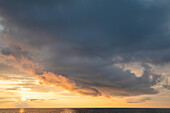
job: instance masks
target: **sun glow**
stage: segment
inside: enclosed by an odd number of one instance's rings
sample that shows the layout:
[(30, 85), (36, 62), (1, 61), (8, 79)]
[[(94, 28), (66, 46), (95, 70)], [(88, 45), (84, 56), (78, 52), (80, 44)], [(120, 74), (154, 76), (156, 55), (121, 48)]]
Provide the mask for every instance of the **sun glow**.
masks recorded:
[(26, 101), (26, 99), (27, 98), (23, 97), (22, 96), (21, 101)]

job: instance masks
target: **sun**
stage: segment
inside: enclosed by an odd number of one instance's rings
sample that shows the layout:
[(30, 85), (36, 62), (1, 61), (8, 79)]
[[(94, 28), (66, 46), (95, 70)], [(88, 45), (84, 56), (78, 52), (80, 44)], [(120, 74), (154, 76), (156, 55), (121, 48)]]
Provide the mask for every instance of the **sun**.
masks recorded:
[(27, 98), (23, 97), (22, 96), (21, 101), (26, 101), (26, 99)]

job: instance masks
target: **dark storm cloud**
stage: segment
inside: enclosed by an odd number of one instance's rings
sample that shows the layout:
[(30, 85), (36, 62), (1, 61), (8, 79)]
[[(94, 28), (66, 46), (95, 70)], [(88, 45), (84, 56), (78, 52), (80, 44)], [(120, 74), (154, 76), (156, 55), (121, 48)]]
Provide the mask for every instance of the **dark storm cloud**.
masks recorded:
[[(76, 0), (70, 1), (64, 0), (51, 0), (47, 1), (33, 0), (0, 0), (0, 14), (7, 22), (3, 23), (5, 28), (4, 32), (13, 36), (7, 39), (12, 41), (22, 43), (29, 52), (13, 48), (14, 52), (10, 51), (12, 47), (4, 48), (1, 50), (1, 54), (9, 56), (12, 55), (17, 58), (20, 58), (20, 53), (16, 51), (22, 51), (21, 55), (33, 61), (32, 55), (37, 49), (40, 53), (35, 54), (39, 59), (34, 60), (45, 66), (45, 69), (54, 73), (63, 75), (76, 81), (76, 83), (89, 88), (94, 91), (99, 92), (98, 90), (105, 92), (110, 95), (129, 95), (152, 94), (159, 93), (152, 87), (161, 81), (160, 75), (154, 74), (150, 66), (144, 63), (149, 63), (155, 65), (161, 65), (170, 61), (170, 40), (169, 36), (170, 10), (170, 1), (166, 0), (162, 1), (158, 0), (153, 1), (137, 0), (114, 0), (110, 1), (98, 0)], [(130, 62), (140, 62), (144, 64), (142, 66), (144, 69), (142, 77), (136, 77), (136, 75), (129, 70), (124, 71), (124, 70), (113, 65), (117, 63), (127, 63)], [(12, 28), (16, 28), (18, 30), (13, 30)], [(29, 53), (33, 53), (30, 56)]]
[[(123, 57), (123, 61), (140, 60), (148, 62), (157, 63), (169, 61), (169, 57), (168, 57), (170, 41), (169, 36), (169, 18), (170, 20), (169, 9), (170, 11), (169, 5), (170, 1), (166, 0), (162, 2), (158, 0), (152, 2), (148, 2), (140, 0), (132, 0), (128, 1), (120, 0), (109, 1), (97, 0), (87, 0), (61, 1), (52, 0), (48, 1), (36, 1), (20, 0), (14, 1), (2, 0), (0, 3), (1, 12), (10, 20), (18, 24), (18, 26), (37, 32), (42, 32), (48, 34), (48, 40), (54, 40), (57, 42), (61, 42), (53, 49), (60, 48), (56, 51), (62, 54), (71, 55), (77, 54), (90, 57), (96, 57), (96, 56), (109, 58), (115, 56), (115, 55)], [(30, 40), (26, 42), (35, 45), (40, 45), (45, 44), (46, 38), (40, 37), (37, 39), (29, 35)]]
[(16, 46), (10, 46), (10, 48), (2, 48), (1, 53), (6, 56), (15, 56), (13, 57), (17, 58), (17, 60), (21, 59), (22, 56), (29, 59), (32, 57), (28, 56), (31, 54), (29, 54), (25, 51), (23, 51), (20, 47)]
[[(99, 68), (96, 72), (98, 71), (99, 72), (95, 74), (91, 73), (89, 76), (87, 72), (87, 76), (79, 77), (88, 80), (88, 79), (93, 83), (86, 83), (95, 87), (96, 87), (102, 91), (106, 91), (109, 95), (115, 95), (119, 96), (120, 95), (127, 96), (145, 94), (155, 94), (159, 92), (157, 91), (153, 88), (151, 87), (153, 86), (160, 82), (162, 78), (161, 77), (160, 75), (155, 74), (151, 71), (151, 67), (147, 65), (143, 65), (144, 69), (143, 73), (141, 77), (135, 77), (138, 75), (136, 75), (129, 70), (124, 71), (120, 68), (116, 67), (108, 67), (104, 69), (103, 68)], [(82, 80), (81, 82), (83, 82)], [(94, 77), (91, 77), (92, 76)]]

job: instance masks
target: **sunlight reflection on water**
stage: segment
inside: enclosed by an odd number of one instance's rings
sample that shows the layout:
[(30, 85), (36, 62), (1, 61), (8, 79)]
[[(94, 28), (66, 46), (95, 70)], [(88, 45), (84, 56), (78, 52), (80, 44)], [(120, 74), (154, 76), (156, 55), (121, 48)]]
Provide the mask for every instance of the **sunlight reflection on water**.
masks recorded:
[(20, 108), (19, 113), (24, 113), (24, 108)]
[(76, 113), (76, 111), (75, 110), (67, 109), (63, 109), (65, 110), (60, 113)]

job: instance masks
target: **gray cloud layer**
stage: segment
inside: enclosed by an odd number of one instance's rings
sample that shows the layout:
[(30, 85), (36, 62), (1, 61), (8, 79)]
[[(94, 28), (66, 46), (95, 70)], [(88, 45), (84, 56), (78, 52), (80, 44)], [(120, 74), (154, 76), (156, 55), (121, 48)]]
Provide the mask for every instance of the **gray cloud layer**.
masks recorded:
[[(127, 96), (131, 95), (152, 94), (159, 93), (152, 87), (161, 81), (161, 76), (153, 73), (151, 67), (145, 63), (149, 63), (155, 65), (161, 65), (170, 61), (170, 40), (169, 35), (170, 11), (169, 4), (170, 6), (170, 1), (166, 0), (162, 1), (158, 0), (153, 1), (135, 0), (127, 0), (129, 1), (121, 0), (108, 1), (100, 0), (81, 0), (69, 1), (63, 0), (35, 1), (31, 0), (27, 1), (19, 0), (14, 1), (6, 0), (0, 0), (0, 14), (6, 20), (3, 24), (5, 28), (3, 32), (9, 35), (5, 40), (9, 43), (7, 47), (1, 47), (1, 54), (4, 55), (11, 55), (10, 54), (19, 60), (23, 57), (31, 61), (44, 65), (44, 67), (47, 72), (51, 72), (62, 75), (70, 79), (75, 81), (76, 84), (80, 84), (81, 88), (85, 87), (97, 92), (103, 92), (109, 95), (120, 95)], [(143, 73), (141, 77), (136, 77), (136, 75), (129, 70), (124, 71), (124, 70), (113, 65), (117, 63), (127, 63), (130, 62), (141, 62), (144, 69)], [(43, 74), (36, 70), (39, 75)]]
[(144, 102), (152, 99), (149, 97), (144, 97), (142, 98), (137, 99), (133, 99), (131, 98), (126, 100), (128, 104), (129, 103), (139, 103)]

